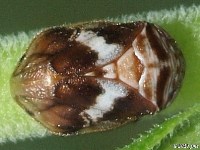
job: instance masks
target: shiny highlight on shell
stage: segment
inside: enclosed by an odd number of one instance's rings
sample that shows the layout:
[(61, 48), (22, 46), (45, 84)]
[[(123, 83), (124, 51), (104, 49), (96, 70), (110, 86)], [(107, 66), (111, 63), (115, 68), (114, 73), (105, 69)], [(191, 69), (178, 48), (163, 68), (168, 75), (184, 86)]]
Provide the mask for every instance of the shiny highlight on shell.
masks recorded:
[(101, 21), (68, 26), (54, 27), (43, 31), (35, 37), (13, 73), (10, 82), (12, 95), (16, 102), (30, 114), (34, 118), (54, 133), (61, 135), (67, 135), (108, 130), (119, 126), (131, 120), (135, 120), (145, 114), (152, 114), (166, 107), (176, 96), (181, 86), (185, 70), (185, 62), (182, 54), (175, 41), (165, 30), (158, 26), (147, 22), (119, 23), (115, 23)]

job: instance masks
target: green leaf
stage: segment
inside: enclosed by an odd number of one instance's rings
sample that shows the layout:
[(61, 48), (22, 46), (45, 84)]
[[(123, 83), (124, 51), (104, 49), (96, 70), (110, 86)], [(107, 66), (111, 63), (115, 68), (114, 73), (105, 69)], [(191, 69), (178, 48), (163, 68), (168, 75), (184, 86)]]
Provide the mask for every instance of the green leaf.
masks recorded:
[[(200, 139), (200, 134), (199, 130), (200, 124), (197, 120), (199, 120), (200, 118), (199, 113), (200, 115), (200, 104), (194, 105), (196, 106), (191, 107), (185, 111), (175, 115), (173, 117), (166, 119), (163, 123), (159, 125), (155, 125), (155, 127), (150, 130), (139, 138), (138, 139), (134, 139), (133, 143), (130, 144), (119, 150), (135, 150), (148, 149), (159, 148), (159, 146), (162, 146), (162, 147), (162, 149), (167, 148), (165, 149), (174, 148), (172, 144), (172, 143), (177, 144), (182, 144), (184, 143), (189, 144), (188, 142), (192, 145), (191, 141), (194, 144), (200, 144), (199, 137)], [(176, 139), (177, 133), (178, 132), (185, 132), (193, 139), (186, 139), (190, 141), (186, 141), (184, 136), (184, 140), (182, 139)], [(189, 133), (187, 133), (187, 128), (196, 128)], [(167, 140), (168, 138), (172, 138), (172, 140), (170, 144), (167, 143)], [(163, 145), (161, 144), (165, 145), (164, 147)]]
[[(122, 147), (121, 149), (131, 150), (134, 149), (164, 149), (162, 150), (174, 149), (173, 144), (180, 144), (184, 143), (189, 144), (199, 144), (200, 134), (200, 94), (199, 90), (200, 88), (200, 68), (200, 6), (192, 6), (187, 8), (183, 7), (171, 10), (163, 10), (155, 12), (149, 12), (147, 13), (124, 16), (114, 19), (108, 19), (113, 21), (126, 22), (143, 20), (159, 24), (175, 38), (179, 46), (182, 50), (186, 60), (186, 73), (183, 86), (178, 96), (172, 104), (164, 110), (152, 116), (145, 116), (138, 121), (128, 125), (103, 134), (91, 134), (78, 137), (66, 138), (65, 143), (68, 139), (68, 143), (72, 145), (74, 139), (78, 139), (74, 143), (88, 138), (88, 141), (96, 140), (96, 147), (101, 147), (101, 142), (97, 139), (101, 137), (101, 139), (108, 138), (104, 143), (107, 147)], [(48, 136), (49, 132), (43, 127), (29, 116), (15, 103), (10, 94), (9, 80), (13, 70), (19, 60), (25, 51), (36, 32), (32, 32), (28, 33), (19, 33), (16, 35), (0, 36), (0, 106), (0, 144), (9, 141), (17, 141), (21, 139), (25, 139), (35, 137), (41, 137)], [(131, 132), (135, 132), (131, 136), (135, 138), (131, 141), (130, 139), (123, 140), (123, 145), (126, 141), (127, 146), (124, 147), (117, 144), (121, 141), (121, 137), (130, 137), (125, 135), (130, 133), (130, 125), (131, 127)], [(117, 134), (114, 141), (110, 138)], [(141, 129), (137, 132), (137, 127)], [(137, 136), (139, 132), (142, 136)], [(154, 127), (150, 126), (154, 123)], [(54, 141), (57, 138), (53, 138)]]

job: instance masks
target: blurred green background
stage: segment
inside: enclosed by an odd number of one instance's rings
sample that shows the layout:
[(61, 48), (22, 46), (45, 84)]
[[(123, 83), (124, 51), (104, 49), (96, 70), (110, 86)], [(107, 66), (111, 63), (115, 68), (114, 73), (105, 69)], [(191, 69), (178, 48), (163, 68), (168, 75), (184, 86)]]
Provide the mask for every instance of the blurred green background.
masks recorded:
[(65, 23), (71, 23), (76, 22), (87, 21), (97, 19), (101, 19), (109, 17), (116, 17), (120, 16), (124, 14), (132, 14), (145, 11), (154, 10), (158, 10), (166, 8), (167, 9), (173, 8), (174, 6), (178, 6), (183, 5), (188, 6), (194, 3), (200, 3), (199, 0), (55, 0), (57, 1), (49, 0), (31, 0), (33, 1), (25, 0), (0, 0), (0, 34), (16, 33), (19, 31), (29, 31), (31, 30), (49, 26), (58, 25)]
[[(189, 6), (193, 4), (200, 4), (200, 0), (192, 0), (188, 1), (184, 0), (137, 0), (109, 0), (105, 1), (101, 0), (58, 0), (54, 1), (46, 0), (34, 0), (30, 1), (26, 0), (19, 0), (14, 1), (10, 0), (4, 1), (0, 0), (0, 34), (3, 35), (14, 33), (21, 31), (29, 31), (46, 27), (64, 24), (65, 23), (69, 23), (86, 21), (102, 19), (107, 18), (113, 18), (118, 17), (122, 15), (126, 15), (144, 12), (145, 11), (167, 9), (171, 9), (175, 7), (180, 5)], [(127, 144), (131, 143), (131, 138), (138, 137), (139, 133), (143, 132), (151, 126), (154, 122), (158, 123), (163, 121), (163, 115), (170, 115), (166, 114), (160, 113), (154, 121), (155, 118), (150, 116), (142, 118), (140, 122), (132, 123), (116, 129), (106, 132), (94, 133), (85, 135), (65, 137), (51, 136), (51, 137), (32, 139), (28, 139), (24, 141), (19, 141), (16, 143), (9, 142), (0, 146), (0, 150), (12, 150), (10, 149), (19, 150), (27, 149), (32, 150), (59, 150), (63, 149), (68, 150), (110, 150), (114, 149), (118, 147), (122, 147)], [(146, 124), (150, 124), (147, 128)], [(161, 118), (159, 121), (159, 117)]]

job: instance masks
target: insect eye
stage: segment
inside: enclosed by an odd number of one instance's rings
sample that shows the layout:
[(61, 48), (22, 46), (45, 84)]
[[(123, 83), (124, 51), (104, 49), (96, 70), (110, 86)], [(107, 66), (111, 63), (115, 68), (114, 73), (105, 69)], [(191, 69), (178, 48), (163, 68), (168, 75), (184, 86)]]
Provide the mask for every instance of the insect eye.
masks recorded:
[(181, 86), (185, 71), (185, 62), (182, 54), (176, 44), (175, 40), (164, 30), (159, 26), (146, 22), (122, 23), (119, 24), (107, 22), (96, 22), (80, 25), (76, 25), (68, 27), (56, 27), (45, 30), (35, 37), (13, 73), (10, 82), (12, 95), (16, 102), (21, 106), (34, 118), (41, 123), (51, 131), (55, 133), (66, 135), (78, 133), (83, 133), (107, 130), (117, 127), (131, 120), (135, 120), (141, 116), (147, 114), (152, 114), (166, 107), (176, 96)]

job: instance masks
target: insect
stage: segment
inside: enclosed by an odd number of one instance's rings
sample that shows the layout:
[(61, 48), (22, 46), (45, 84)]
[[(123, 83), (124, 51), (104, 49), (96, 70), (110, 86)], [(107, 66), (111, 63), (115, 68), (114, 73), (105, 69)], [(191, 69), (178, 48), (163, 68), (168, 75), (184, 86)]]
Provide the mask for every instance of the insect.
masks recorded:
[(143, 115), (152, 114), (166, 107), (176, 96), (181, 86), (185, 70), (185, 62), (182, 54), (176, 44), (175, 40), (171, 38), (169, 34), (160, 27), (151, 23), (145, 22), (119, 23), (115, 23), (103, 21), (95, 22), (49, 28), (43, 31), (35, 37), (13, 73), (10, 82), (12, 95), (16, 102), (28, 112), (34, 118), (54, 133), (61, 135), (67, 135), (84, 133), (107, 130), (117, 127), (131, 120), (135, 120)]

